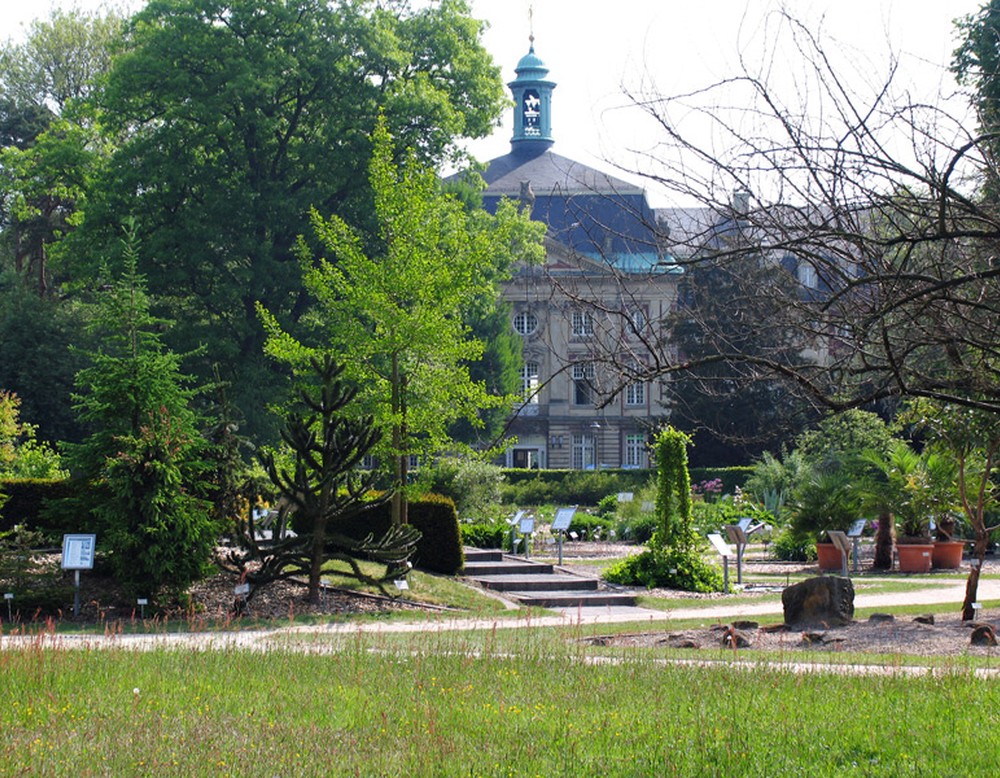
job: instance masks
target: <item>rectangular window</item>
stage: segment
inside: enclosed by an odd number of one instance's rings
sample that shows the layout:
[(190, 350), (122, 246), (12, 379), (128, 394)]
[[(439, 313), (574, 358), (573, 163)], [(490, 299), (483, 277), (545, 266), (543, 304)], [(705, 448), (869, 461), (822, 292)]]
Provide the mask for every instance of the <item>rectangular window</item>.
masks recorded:
[(572, 314), (572, 333), (573, 337), (582, 338), (588, 338), (593, 336), (594, 332), (594, 323), (592, 314), (588, 311), (575, 310)]
[(643, 307), (635, 307), (627, 310), (629, 332), (633, 334), (641, 334), (646, 329), (648, 321), (647, 310)]
[(531, 404), (538, 404), (539, 400), (538, 394), (539, 386), (539, 367), (537, 362), (528, 361), (524, 363), (521, 371), (522, 385), (522, 395), (524, 402)]
[(593, 405), (593, 390), (594, 366), (589, 364), (578, 364), (573, 366), (572, 376), (573, 382), (573, 403), (576, 405)]
[(593, 469), (595, 464), (595, 457), (594, 436), (583, 434), (574, 434), (572, 437), (572, 467), (579, 470), (588, 469)]
[(633, 406), (638, 406), (645, 405), (646, 401), (646, 385), (642, 382), (627, 385), (625, 395), (626, 405)]
[(625, 441), (623, 461), (623, 466), (628, 467), (643, 468), (647, 466), (646, 451), (646, 436), (643, 434), (629, 434), (625, 436)]

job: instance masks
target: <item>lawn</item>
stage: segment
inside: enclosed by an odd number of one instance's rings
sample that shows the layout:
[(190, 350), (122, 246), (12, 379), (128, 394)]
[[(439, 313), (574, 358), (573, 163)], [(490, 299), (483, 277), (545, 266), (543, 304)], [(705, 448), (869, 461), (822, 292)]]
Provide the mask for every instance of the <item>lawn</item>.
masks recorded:
[(5, 681), (0, 690), (3, 774), (50, 776), (134, 775), (363, 776), (740, 776), (963, 776), (992, 774), (991, 743), (1000, 724), (1000, 692), (995, 682), (958, 670), (940, 677), (844, 676), (828, 673), (795, 673), (772, 668), (667, 666), (646, 655), (590, 653), (576, 641), (556, 639), (552, 631), (519, 630), (517, 635), (470, 655), (463, 636), (412, 636), (412, 642), (355, 634), (324, 643), (322, 655), (273, 648), (272, 652), (208, 651), (44, 650), (36, 646), (0, 652)]

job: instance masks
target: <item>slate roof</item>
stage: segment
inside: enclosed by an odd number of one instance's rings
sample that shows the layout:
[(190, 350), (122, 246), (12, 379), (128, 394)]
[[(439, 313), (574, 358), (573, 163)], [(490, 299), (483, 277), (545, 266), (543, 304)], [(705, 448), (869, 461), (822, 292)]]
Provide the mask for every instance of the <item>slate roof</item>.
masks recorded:
[(484, 175), (488, 187), (483, 194), (485, 207), (492, 212), (501, 198), (520, 199), (523, 184), (528, 183), (534, 198), (531, 218), (547, 223), (549, 237), (584, 255), (609, 261), (624, 272), (636, 272), (641, 268), (646, 272), (659, 261), (655, 215), (648, 205), (642, 188), (549, 150), (528, 154), (514, 151), (489, 163)]

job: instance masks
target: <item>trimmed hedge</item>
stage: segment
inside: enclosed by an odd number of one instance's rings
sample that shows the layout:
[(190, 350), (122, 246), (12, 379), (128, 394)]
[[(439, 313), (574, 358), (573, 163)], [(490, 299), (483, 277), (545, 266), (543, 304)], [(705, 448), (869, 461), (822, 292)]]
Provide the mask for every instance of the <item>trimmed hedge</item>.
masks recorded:
[(719, 478), (723, 485), (722, 494), (733, 494), (736, 488), (743, 486), (755, 469), (751, 466), (734, 466), (730, 467), (711, 467), (689, 468), (690, 479), (693, 485)]
[[(504, 469), (505, 484), (502, 489), (503, 503), (521, 505), (539, 505), (555, 503), (595, 506), (605, 497), (622, 492), (635, 492), (646, 486), (655, 475), (655, 469), (612, 469), (596, 471), (567, 470)], [(723, 484), (723, 493), (732, 494), (737, 486), (741, 487), (753, 471), (753, 467), (728, 467), (724, 468), (690, 468), (691, 483), (698, 483), (719, 478)]]
[[(408, 502), (408, 519), (410, 524), (420, 531), (422, 536), (417, 545), (413, 562), (414, 566), (423, 570), (449, 575), (457, 574), (465, 564), (457, 514), (454, 503), (450, 498), (431, 494)], [(385, 533), (391, 525), (391, 503), (383, 502), (362, 511), (331, 529), (357, 539), (373, 534), (377, 537)]]

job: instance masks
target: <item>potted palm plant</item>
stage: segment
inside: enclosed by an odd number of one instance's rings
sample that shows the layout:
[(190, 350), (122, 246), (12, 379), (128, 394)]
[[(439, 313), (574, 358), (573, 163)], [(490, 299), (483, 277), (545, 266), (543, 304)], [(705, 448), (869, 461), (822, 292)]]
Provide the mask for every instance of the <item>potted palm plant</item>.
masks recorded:
[(946, 515), (953, 502), (953, 466), (943, 455), (933, 452), (916, 453), (905, 441), (895, 440), (886, 456), (870, 460), (880, 468), (881, 499), (890, 506), (896, 521), (899, 568), (901, 572), (928, 572), (932, 566), (934, 546), (931, 539), (930, 526), (932, 518)]
[(841, 570), (842, 564), (841, 552), (828, 539), (827, 533), (832, 530), (846, 530), (858, 516), (859, 504), (858, 494), (854, 488), (850, 476), (842, 471), (826, 472), (813, 471), (796, 489), (791, 500), (791, 526), (796, 533), (812, 535), (816, 542), (817, 557), (821, 571)]

